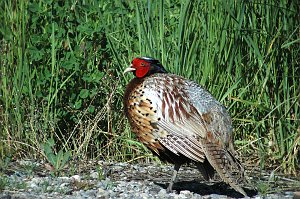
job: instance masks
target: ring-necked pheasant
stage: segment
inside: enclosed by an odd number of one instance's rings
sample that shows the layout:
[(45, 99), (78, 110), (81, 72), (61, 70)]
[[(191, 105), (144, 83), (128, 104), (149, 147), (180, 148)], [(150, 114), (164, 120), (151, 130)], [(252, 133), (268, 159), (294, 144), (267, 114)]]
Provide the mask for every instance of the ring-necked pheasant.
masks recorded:
[[(158, 60), (147, 57), (135, 58), (129, 68), (125, 69), (124, 73), (129, 72), (133, 72), (136, 77), (127, 86), (124, 96), (124, 105), (125, 113), (130, 123), (132, 130), (136, 135), (139, 141), (146, 145), (150, 150), (162, 160), (175, 164), (173, 176), (169, 185), (166, 191), (171, 191), (179, 169), (181, 165), (185, 163), (194, 162), (206, 180), (210, 179), (216, 171), (224, 181), (237, 191), (246, 196), (245, 192), (239, 184), (239, 180), (243, 178), (244, 171), (243, 167), (236, 157), (236, 153), (233, 148), (231, 119), (226, 109), (207, 91), (195, 82), (173, 74), (169, 74)], [(241, 177), (237, 178), (232, 173), (239, 173)]]

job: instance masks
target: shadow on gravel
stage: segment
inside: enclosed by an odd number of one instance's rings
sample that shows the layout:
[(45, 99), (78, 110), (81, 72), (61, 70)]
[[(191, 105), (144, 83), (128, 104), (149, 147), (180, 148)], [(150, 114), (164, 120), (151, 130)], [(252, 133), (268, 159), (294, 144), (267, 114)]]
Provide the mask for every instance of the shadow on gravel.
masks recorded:
[[(185, 190), (202, 195), (218, 194), (219, 195), (226, 195), (229, 197), (236, 198), (240, 198), (245, 197), (231, 188), (230, 187), (230, 186), (225, 183), (221, 182), (210, 185), (203, 183), (195, 181), (179, 181), (174, 184), (173, 189), (174, 190), (179, 193), (181, 191)], [(253, 197), (253, 196), (257, 195), (257, 191), (244, 188), (245, 191), (249, 197)], [(154, 183), (162, 187), (165, 189), (167, 188), (168, 184), (160, 183)]]

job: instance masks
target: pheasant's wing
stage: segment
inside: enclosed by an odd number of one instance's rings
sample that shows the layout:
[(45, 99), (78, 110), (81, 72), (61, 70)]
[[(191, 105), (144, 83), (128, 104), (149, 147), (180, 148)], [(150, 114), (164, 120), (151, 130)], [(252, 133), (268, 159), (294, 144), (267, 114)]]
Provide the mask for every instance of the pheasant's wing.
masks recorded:
[[(178, 81), (182, 81), (182, 79), (173, 78), (169, 76), (158, 75), (160, 76), (153, 76), (145, 81), (142, 88), (140, 89), (142, 93), (142, 100), (143, 106), (139, 106), (139, 108), (150, 107), (155, 114), (149, 115), (151, 123), (154, 128), (152, 134), (162, 145), (174, 153), (178, 155), (182, 154), (188, 158), (197, 162), (204, 162), (205, 158), (204, 151), (198, 139), (206, 137), (206, 128), (203, 120), (196, 109), (188, 100), (188, 97), (184, 91), (184, 87)], [(139, 109), (140, 113), (149, 113), (149, 111)]]
[[(187, 120), (187, 116), (191, 115), (187, 109), (192, 108), (181, 96), (179, 101), (174, 99), (179, 96), (179, 94), (173, 93), (178, 96), (169, 95), (169, 86), (165, 87), (163, 76), (152, 76), (151, 78), (147, 78), (143, 81), (136, 79), (132, 81), (129, 88), (127, 86), (124, 98), (125, 113), (129, 120), (132, 130), (136, 135), (138, 139), (154, 152), (161, 156), (160, 151), (164, 151), (164, 148), (166, 148), (178, 156), (182, 155), (197, 162), (203, 162), (205, 159), (205, 154), (198, 140), (197, 132), (205, 132), (205, 129), (200, 130), (199, 127), (202, 127), (198, 123), (196, 118)], [(173, 101), (177, 101), (174, 105)], [(189, 124), (185, 124), (186, 120)]]

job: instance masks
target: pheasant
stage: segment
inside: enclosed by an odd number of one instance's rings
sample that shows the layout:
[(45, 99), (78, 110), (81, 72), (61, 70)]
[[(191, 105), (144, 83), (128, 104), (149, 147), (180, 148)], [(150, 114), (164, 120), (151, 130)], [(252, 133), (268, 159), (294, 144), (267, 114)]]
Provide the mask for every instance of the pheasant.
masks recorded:
[[(239, 183), (243, 179), (244, 169), (240, 162), (236, 157), (236, 153), (233, 147), (232, 136), (232, 125), (230, 116), (224, 106), (219, 102), (207, 91), (195, 82), (174, 74), (169, 74), (158, 60), (148, 57), (134, 58), (129, 67), (124, 70), (124, 74), (128, 72), (133, 72), (136, 77), (130, 81), (125, 91), (124, 98), (124, 112), (129, 121), (132, 130), (136, 135), (137, 139), (142, 143), (163, 161), (174, 164), (174, 170), (167, 191), (171, 192), (175, 180), (178, 172), (181, 165), (193, 162), (206, 180), (212, 178), (215, 171), (219, 174), (223, 181), (229, 184), (231, 187), (245, 196), (247, 196), (245, 192)], [(233, 174), (238, 172), (239, 176), (238, 180)]]

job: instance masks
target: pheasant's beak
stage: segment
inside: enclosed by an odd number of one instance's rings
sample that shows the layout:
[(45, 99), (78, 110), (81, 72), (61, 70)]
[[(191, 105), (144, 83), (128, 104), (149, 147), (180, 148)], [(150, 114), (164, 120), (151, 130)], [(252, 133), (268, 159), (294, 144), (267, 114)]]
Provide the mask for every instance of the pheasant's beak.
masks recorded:
[(129, 67), (124, 70), (123, 74), (128, 73), (126, 72), (131, 72), (136, 70), (134, 67), (133, 69), (131, 64)]

